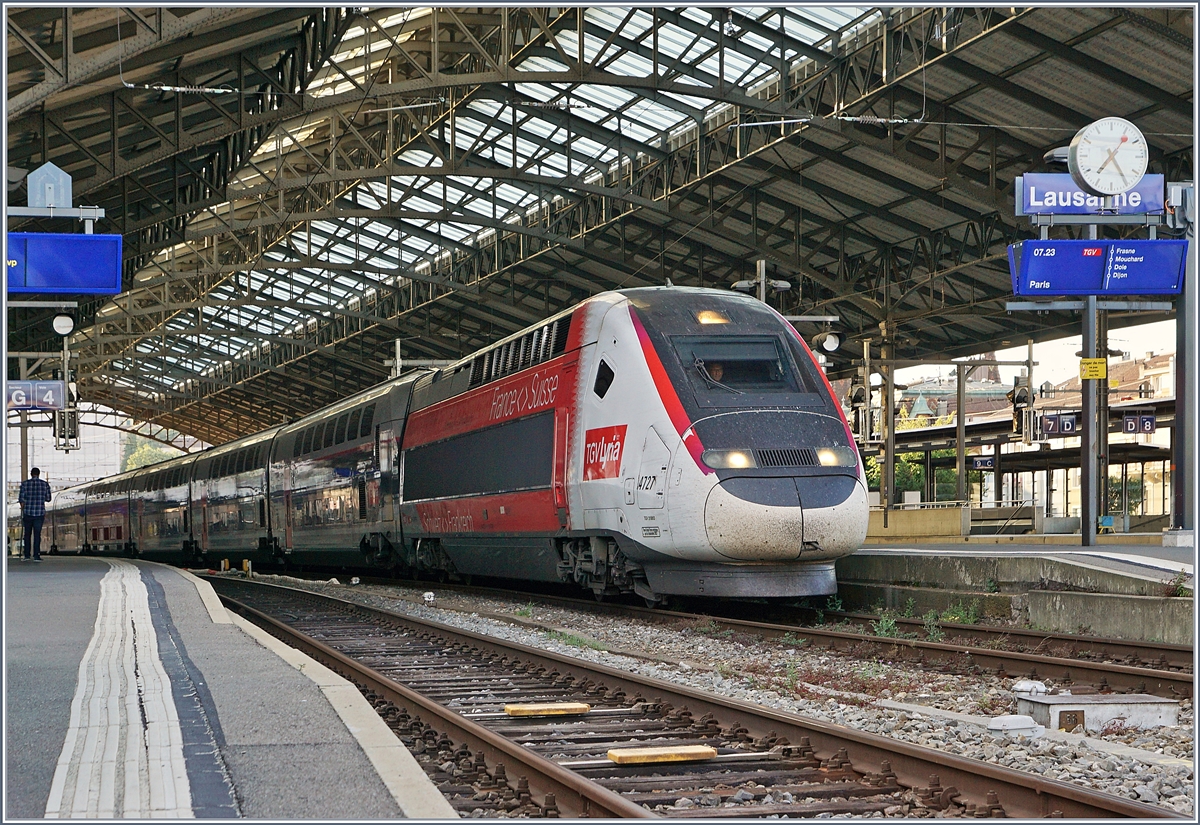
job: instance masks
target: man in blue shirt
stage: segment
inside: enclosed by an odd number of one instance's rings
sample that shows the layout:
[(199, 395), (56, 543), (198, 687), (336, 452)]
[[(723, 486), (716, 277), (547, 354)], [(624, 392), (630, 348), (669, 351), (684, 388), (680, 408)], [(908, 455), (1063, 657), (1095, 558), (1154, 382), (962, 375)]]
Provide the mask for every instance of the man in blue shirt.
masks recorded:
[(19, 503), (22, 509), (24, 553), (23, 560), (29, 560), (31, 549), (33, 561), (41, 562), (41, 532), (45, 516), (45, 506), (51, 499), (52, 495), (50, 485), (40, 478), (40, 469), (35, 467), (29, 472), (31, 477), (21, 483), (19, 491)]

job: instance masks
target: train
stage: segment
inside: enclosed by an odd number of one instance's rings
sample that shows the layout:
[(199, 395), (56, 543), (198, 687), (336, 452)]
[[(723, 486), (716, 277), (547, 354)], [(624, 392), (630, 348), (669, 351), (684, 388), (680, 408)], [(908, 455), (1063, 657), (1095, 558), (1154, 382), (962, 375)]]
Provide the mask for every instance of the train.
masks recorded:
[(601, 598), (632, 593), (653, 605), (673, 596), (760, 598), (816, 596), (836, 593), (835, 560), (856, 550), (865, 539), (869, 510), (864, 466), (840, 404), (813, 353), (792, 326), (770, 306), (737, 292), (665, 285), (603, 292), (441, 369), (425, 369), (394, 378), (292, 422), (199, 452), (61, 491), (48, 508), (51, 552), (125, 555), (206, 568), (225, 558), (286, 567), (335, 566), (456, 580), (478, 577), (573, 583)]

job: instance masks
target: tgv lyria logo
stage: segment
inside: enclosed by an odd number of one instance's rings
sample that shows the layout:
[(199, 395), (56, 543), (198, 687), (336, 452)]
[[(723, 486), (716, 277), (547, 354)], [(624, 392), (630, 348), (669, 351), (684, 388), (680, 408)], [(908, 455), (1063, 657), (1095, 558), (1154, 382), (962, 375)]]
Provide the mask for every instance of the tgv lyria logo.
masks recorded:
[(585, 436), (584, 463), (583, 481), (619, 477), (621, 455), (627, 429), (627, 424), (609, 427), (587, 430)]

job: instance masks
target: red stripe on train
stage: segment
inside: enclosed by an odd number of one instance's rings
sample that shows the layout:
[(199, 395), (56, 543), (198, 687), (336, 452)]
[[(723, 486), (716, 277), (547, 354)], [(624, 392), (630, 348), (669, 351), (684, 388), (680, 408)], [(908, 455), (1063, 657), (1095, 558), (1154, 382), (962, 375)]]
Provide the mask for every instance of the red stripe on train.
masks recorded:
[(544, 489), (401, 504), (402, 520), (406, 536), (437, 535), (481, 535), (534, 532), (555, 533), (561, 530), (552, 490)]
[(713, 471), (702, 462), (703, 446), (698, 436), (691, 428), (692, 424), (661, 361), (649, 337), (634, 308), (631, 304), (629, 311), (642, 348), (643, 354), (660, 398), (671, 421), (697, 465), (707, 475)]

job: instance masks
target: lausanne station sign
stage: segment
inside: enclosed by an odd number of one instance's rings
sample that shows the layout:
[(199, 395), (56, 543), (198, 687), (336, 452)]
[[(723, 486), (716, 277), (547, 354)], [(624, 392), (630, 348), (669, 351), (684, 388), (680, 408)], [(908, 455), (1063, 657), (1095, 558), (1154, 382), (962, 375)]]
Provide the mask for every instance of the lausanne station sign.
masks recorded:
[[(1010, 245), (1008, 252), (1014, 295), (1025, 297), (1083, 296), (1090, 295), (1155, 295), (1178, 294), (1182, 289), (1187, 249), (1186, 240), (1128, 240), (1047, 240), (1025, 241)], [(1101, 199), (1082, 190), (1068, 174), (1032, 173), (1015, 178), (1016, 215), (1096, 215), (1100, 223)], [(1106, 214), (1133, 215), (1162, 212), (1164, 208), (1164, 175), (1147, 174), (1132, 188), (1110, 199)]]

